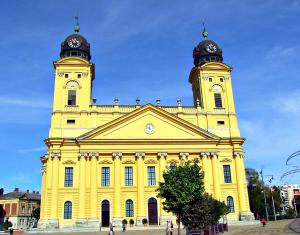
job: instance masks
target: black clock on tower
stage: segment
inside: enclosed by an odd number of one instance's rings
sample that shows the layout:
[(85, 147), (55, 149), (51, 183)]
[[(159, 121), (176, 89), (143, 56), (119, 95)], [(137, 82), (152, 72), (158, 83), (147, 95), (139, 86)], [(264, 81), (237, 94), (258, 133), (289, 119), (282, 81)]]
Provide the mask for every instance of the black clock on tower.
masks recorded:
[(69, 39), (68, 43), (69, 47), (74, 48), (78, 48), (82, 45), (81, 44), (80, 40), (75, 37), (70, 39)]

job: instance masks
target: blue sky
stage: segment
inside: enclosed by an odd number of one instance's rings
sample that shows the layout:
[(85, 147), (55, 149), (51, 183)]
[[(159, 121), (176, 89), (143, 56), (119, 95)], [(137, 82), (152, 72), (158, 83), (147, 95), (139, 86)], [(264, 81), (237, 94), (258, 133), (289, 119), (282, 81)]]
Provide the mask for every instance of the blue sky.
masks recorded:
[[(88, 1), (45, 1), (14, 1), (1, 1), (0, 28), (0, 62), (1, 66), (0, 119), (0, 146), (1, 156), (0, 187), (4, 187), (6, 192), (16, 187), (33, 190), (40, 190), (41, 168), (39, 157), (46, 151), (43, 141), (48, 135), (54, 82), (54, 73), (52, 62), (59, 58), (60, 44), (73, 31), (74, 15), (78, 13), (81, 32), (91, 44), (92, 61), (96, 64), (96, 77), (93, 94), (99, 104), (112, 104), (115, 96), (119, 97), (121, 104), (134, 104), (136, 96), (140, 96), (142, 105), (160, 98), (162, 105), (176, 105), (177, 98), (181, 98), (183, 105), (192, 105), (192, 93), (188, 79), (189, 73), (193, 65), (192, 50), (202, 39), (202, 18), (205, 20), (210, 39), (215, 40), (223, 50), (224, 62), (234, 68), (232, 75), (234, 94), (241, 132), (247, 140), (245, 147), (246, 157), (245, 162), (246, 166), (258, 169), (263, 168), (266, 174), (274, 174), (274, 183), (300, 183), (300, 174), (289, 177), (280, 182), (280, 174), (294, 167), (285, 165), (285, 161), (288, 156), (299, 149), (300, 129), (300, 86), (300, 64), (299, 60), (300, 48), (300, 0), (255, 0), (201, 1), (148, 0), (106, 1), (102, 0)], [(291, 161), (291, 165), (300, 165), (300, 157)]]

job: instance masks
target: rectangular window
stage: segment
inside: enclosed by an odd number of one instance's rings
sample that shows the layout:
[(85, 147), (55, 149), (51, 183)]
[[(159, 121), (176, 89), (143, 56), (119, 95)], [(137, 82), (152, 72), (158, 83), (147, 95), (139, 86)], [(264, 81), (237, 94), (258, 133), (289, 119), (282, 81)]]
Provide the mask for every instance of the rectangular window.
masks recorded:
[(148, 185), (156, 185), (155, 169), (155, 167), (153, 166), (148, 166), (147, 171), (148, 169)]
[(133, 184), (133, 167), (125, 167), (125, 186), (132, 186)]
[(81, 73), (78, 73), (77, 76), (77, 78), (81, 78)]
[(67, 120), (67, 124), (75, 124), (75, 120)]
[(220, 82), (223, 82), (223, 78), (220, 78)]
[(69, 90), (68, 93), (68, 105), (76, 105), (76, 91), (74, 90)]
[(215, 105), (216, 108), (222, 108), (222, 101), (221, 94), (219, 93), (214, 93)]
[(66, 167), (65, 170), (65, 177), (64, 186), (67, 187), (73, 187), (73, 167)]
[(210, 76), (209, 78), (209, 82), (212, 82), (212, 78)]
[(224, 182), (227, 183), (232, 183), (231, 176), (230, 165), (223, 165), (224, 177)]
[(108, 167), (102, 167), (101, 183), (101, 186), (107, 187), (110, 186), (110, 168)]
[(224, 125), (225, 123), (225, 121), (217, 121), (217, 124), (220, 125)]
[(65, 78), (68, 78), (69, 76), (70, 75), (66, 73), (65, 75), (64, 73)]

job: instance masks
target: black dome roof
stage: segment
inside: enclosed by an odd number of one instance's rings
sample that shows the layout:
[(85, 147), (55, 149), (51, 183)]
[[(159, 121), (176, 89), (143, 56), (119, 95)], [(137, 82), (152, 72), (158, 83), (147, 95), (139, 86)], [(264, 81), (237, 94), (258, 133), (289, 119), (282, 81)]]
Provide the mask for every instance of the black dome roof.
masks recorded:
[(61, 51), (60, 56), (61, 58), (66, 57), (72, 56), (85, 58), (85, 59), (89, 60), (91, 59), (90, 50), (90, 45), (85, 38), (81, 35), (77, 33), (75, 34), (69, 35), (61, 44)]
[(222, 54), (222, 50), (215, 42), (211, 40), (205, 39), (199, 43), (197, 47), (195, 47), (193, 51), (194, 65), (197, 66), (201, 65), (205, 63), (214, 61), (217, 62), (222, 62), (223, 60)]

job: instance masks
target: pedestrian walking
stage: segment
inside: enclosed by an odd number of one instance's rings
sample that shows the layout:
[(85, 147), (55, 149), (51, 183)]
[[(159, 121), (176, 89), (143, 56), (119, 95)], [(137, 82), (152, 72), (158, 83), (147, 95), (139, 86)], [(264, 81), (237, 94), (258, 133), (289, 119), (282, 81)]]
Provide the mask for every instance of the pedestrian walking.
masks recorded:
[(261, 222), (263, 226), (264, 228), (266, 224), (266, 219), (263, 217), (261, 220)]
[(112, 223), (110, 223), (109, 228), (109, 234), (107, 235), (114, 235), (114, 231), (113, 227), (114, 227)]
[(167, 221), (166, 234), (167, 235), (171, 235), (171, 221)]

